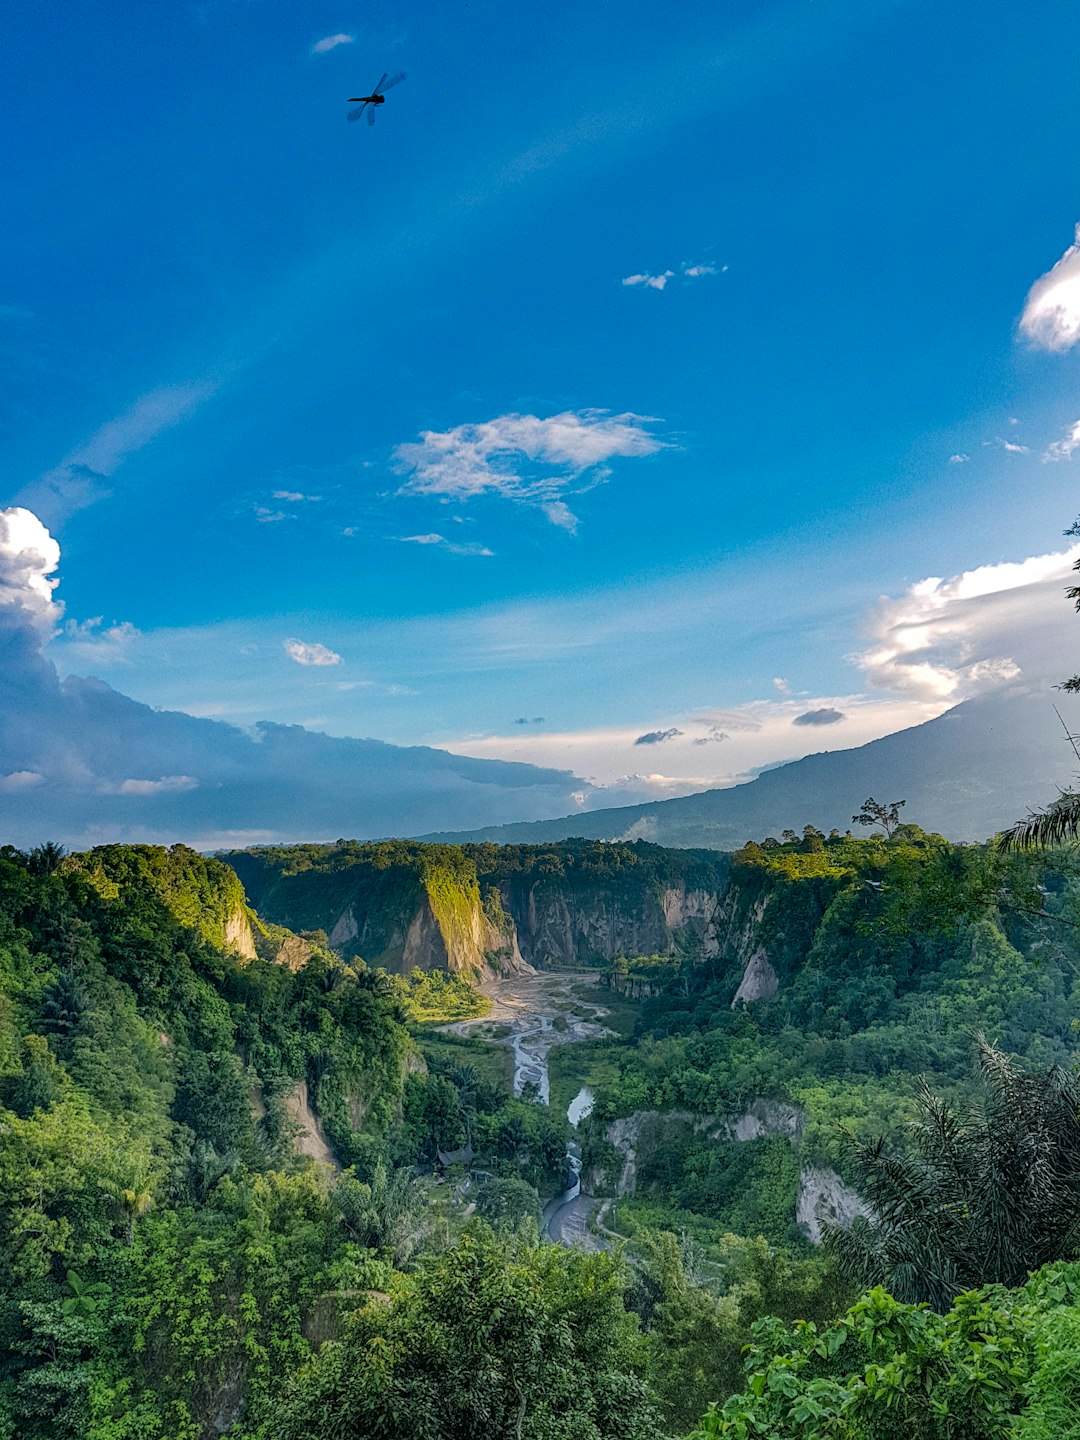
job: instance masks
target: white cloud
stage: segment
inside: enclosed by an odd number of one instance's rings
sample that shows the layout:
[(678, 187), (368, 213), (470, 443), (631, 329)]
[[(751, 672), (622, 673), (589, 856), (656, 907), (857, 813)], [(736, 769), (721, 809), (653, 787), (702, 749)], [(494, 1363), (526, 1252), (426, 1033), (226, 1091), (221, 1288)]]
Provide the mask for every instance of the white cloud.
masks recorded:
[(290, 503), (312, 503), (320, 501), (322, 497), (318, 495), (306, 494), (301, 492), (285, 490), (274, 490), (271, 497), (279, 501)]
[(283, 647), (289, 657), (296, 663), (303, 666), (324, 667), (343, 663), (340, 655), (319, 642), (305, 642), (291, 638), (283, 641)]
[(548, 501), (541, 506), (543, 512), (552, 524), (567, 531), (571, 534), (576, 534), (579, 523), (578, 518), (562, 500)]
[(426, 533), (417, 535), (397, 537), (403, 542), (418, 544), (424, 546), (432, 546), (444, 549), (450, 553), (461, 555), (491, 557), (494, 553), (488, 548), (480, 544), (460, 543), (453, 542), (438, 533)]
[(913, 585), (903, 597), (881, 599), (873, 624), (875, 644), (856, 658), (872, 686), (928, 700), (957, 701), (1024, 675), (1032, 684), (1056, 678), (1065, 650), (1057, 637), (1069, 611), (1062, 603), (1060, 585), (1080, 557), (1080, 545), (1065, 552), (981, 567), (947, 579), (932, 577)]
[(445, 432), (423, 431), (420, 442), (399, 445), (393, 453), (397, 470), (408, 477), (398, 493), (465, 500), (488, 493), (543, 509), (552, 523), (570, 530), (577, 523), (560, 495), (579, 492), (607, 478), (606, 462), (619, 458), (635, 458), (656, 453), (666, 445), (646, 428), (650, 418), (628, 413), (613, 415), (596, 409), (562, 413), (542, 419), (533, 415), (509, 414), (476, 424), (463, 424)]
[(0, 792), (17, 792), (35, 788), (45, 782), (45, 776), (35, 771), (23, 770), (0, 776)]
[(1064, 438), (1049, 445), (1043, 454), (1042, 458), (1044, 462), (1054, 462), (1066, 460), (1070, 460), (1075, 451), (1080, 447), (1080, 419), (1070, 426)]
[(323, 38), (314, 43), (311, 48), (311, 54), (325, 54), (342, 45), (354, 43), (355, 38), (352, 34), (338, 33)]
[(772, 685), (778, 692), (784, 695), (790, 694), (790, 684), (784, 677), (774, 677), (772, 681)]
[[(624, 287), (642, 287), (662, 291), (666, 288), (670, 280), (675, 279), (676, 272), (669, 269), (657, 274), (643, 272), (624, 277), (621, 282)], [(719, 267), (713, 263), (703, 262), (692, 263), (682, 262), (678, 274), (688, 280), (698, 279), (728, 272), (730, 266), (724, 265)]]
[(1029, 447), (1024, 445), (1012, 442), (1002, 439), (1000, 443), (1003, 449), (1008, 453), (1023, 454), (1029, 453)]
[(1080, 338), (1080, 224), (1076, 229), (1076, 239), (1050, 271), (1035, 282), (1028, 294), (1020, 321), (1020, 329), (1036, 347), (1059, 352), (1068, 351)]
[(199, 780), (187, 775), (169, 775), (156, 780), (133, 778), (123, 779), (116, 788), (116, 794), (125, 795), (152, 796), (156, 795), (187, 792), (198, 788)]
[(141, 631), (127, 620), (104, 628), (103, 617), (98, 616), (84, 621), (67, 620), (59, 638), (66, 653), (87, 659), (111, 662), (124, 660), (131, 645), (141, 637)]
[(971, 459), (966, 453), (959, 452), (951, 455), (948, 463), (951, 465), (966, 463)]
[(25, 508), (13, 507), (0, 511), (0, 605), (17, 605), (33, 622), (50, 628), (59, 621), (63, 607), (53, 599), (53, 591), (59, 580), (52, 575), (60, 563), (60, 546), (37, 516)]
[(639, 273), (624, 277), (621, 282), (624, 287), (636, 287), (640, 286), (660, 291), (665, 289), (669, 281), (674, 275), (674, 271), (668, 270), (659, 274)]

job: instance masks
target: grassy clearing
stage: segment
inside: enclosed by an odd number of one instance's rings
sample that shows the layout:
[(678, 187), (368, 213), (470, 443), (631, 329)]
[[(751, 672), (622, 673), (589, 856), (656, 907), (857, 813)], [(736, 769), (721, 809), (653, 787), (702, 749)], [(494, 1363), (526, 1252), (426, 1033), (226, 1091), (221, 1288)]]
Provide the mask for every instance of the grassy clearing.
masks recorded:
[[(455, 1065), (471, 1065), (487, 1081), (510, 1093), (512, 1088), (513, 1063), (509, 1047), (470, 1035), (462, 1036), (426, 1026), (415, 1026), (413, 1033), (422, 1052), (427, 1059), (437, 1059)], [(490, 1027), (504, 1030), (509, 1027)]]
[(552, 1108), (563, 1114), (582, 1086), (588, 1084), (595, 1088), (617, 1079), (619, 1072), (619, 1055), (623, 1047), (619, 1041), (598, 1040), (556, 1045), (549, 1051), (550, 1103)]

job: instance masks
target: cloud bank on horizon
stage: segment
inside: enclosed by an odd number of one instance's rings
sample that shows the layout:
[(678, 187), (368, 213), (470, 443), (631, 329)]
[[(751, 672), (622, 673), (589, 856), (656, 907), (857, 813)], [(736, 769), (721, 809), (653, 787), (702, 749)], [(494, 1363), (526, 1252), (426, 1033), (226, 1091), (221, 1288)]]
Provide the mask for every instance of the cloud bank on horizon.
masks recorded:
[[(5, 842), (31, 846), (50, 838), (79, 847), (121, 838), (169, 843), (180, 840), (205, 848), (276, 840), (418, 833), (446, 825), (453, 816), (467, 815), (472, 826), (568, 813), (591, 788), (570, 772), (458, 756), (427, 747), (397, 747), (374, 740), (334, 738), (295, 726), (263, 724), (244, 730), (216, 720), (157, 710), (126, 697), (99, 680), (60, 676), (42, 649), (64, 614), (53, 593), (61, 548), (39, 519), (22, 507), (0, 511), (0, 774)], [(342, 658), (318, 642), (284, 641), (288, 657), (305, 666), (338, 665)]]

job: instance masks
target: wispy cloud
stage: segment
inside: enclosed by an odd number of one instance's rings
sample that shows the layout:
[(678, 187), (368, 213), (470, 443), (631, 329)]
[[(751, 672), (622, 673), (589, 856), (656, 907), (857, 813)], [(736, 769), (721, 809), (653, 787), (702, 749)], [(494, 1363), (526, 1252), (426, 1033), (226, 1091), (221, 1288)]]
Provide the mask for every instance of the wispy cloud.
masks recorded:
[(404, 543), (409, 543), (440, 548), (452, 554), (471, 556), (491, 557), (494, 552), (482, 545), (475, 543), (464, 543), (452, 542), (442, 535), (434, 532), (422, 534), (398, 537)]
[(960, 452), (950, 455), (948, 464), (953, 465), (967, 463), (971, 457), (965, 453)]
[(287, 490), (276, 490), (272, 492), (272, 499), (287, 503), (311, 503), (320, 502), (322, 496)]
[(1077, 225), (1075, 243), (1068, 248), (1056, 264), (1033, 285), (1026, 299), (1020, 322), (1020, 329), (1036, 347), (1060, 353), (1069, 349), (1080, 340), (1080, 225)]
[(156, 796), (164, 794), (184, 793), (198, 788), (199, 781), (194, 777), (186, 775), (170, 775), (155, 779), (128, 778), (121, 781), (116, 788), (116, 794), (132, 796)]
[(291, 638), (283, 641), (283, 647), (289, 658), (299, 665), (321, 667), (343, 664), (341, 655), (318, 642), (305, 642)]
[(127, 620), (105, 627), (103, 617), (98, 616), (82, 621), (69, 619), (65, 622), (60, 638), (65, 654), (86, 660), (110, 663), (121, 663), (125, 661), (131, 646), (142, 636), (140, 630)]
[(189, 416), (216, 391), (216, 383), (205, 381), (157, 388), (140, 397), (132, 406), (100, 427), (95, 433), (66, 456), (58, 465), (25, 488), (19, 498), (32, 508), (55, 518), (61, 518), (92, 503), (108, 493), (108, 481), (128, 456), (144, 447), (165, 431)]
[(1080, 448), (1080, 419), (1071, 425), (1063, 438), (1049, 445), (1043, 454), (1042, 459), (1046, 462), (1054, 462), (1066, 460), (1070, 460), (1075, 452)]
[(623, 278), (621, 283), (625, 287), (636, 287), (640, 286), (660, 291), (664, 290), (670, 280), (674, 275), (674, 271), (668, 270), (658, 274), (638, 273)]
[(345, 33), (337, 33), (322, 38), (313, 44), (310, 53), (314, 55), (327, 53), (342, 45), (354, 43), (355, 36)]
[(35, 788), (45, 782), (46, 777), (39, 772), (26, 770), (12, 772), (0, 777), (0, 791), (13, 792), (19, 792)]
[(544, 418), (510, 413), (479, 424), (464, 424), (444, 432), (425, 431), (419, 442), (399, 445), (393, 454), (397, 471), (408, 476), (398, 493), (465, 500), (492, 493), (514, 502), (539, 507), (553, 524), (573, 532), (577, 520), (561, 497), (564, 493), (577, 493), (608, 477), (607, 463), (616, 458), (634, 458), (651, 455), (665, 447), (665, 443), (646, 428), (651, 418), (629, 413), (613, 415), (601, 410), (579, 410)]

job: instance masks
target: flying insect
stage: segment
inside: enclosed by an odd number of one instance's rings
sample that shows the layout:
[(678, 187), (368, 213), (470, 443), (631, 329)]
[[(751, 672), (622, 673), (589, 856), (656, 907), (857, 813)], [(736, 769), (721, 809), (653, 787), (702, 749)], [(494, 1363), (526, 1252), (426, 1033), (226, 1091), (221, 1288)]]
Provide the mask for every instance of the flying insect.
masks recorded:
[(402, 72), (390, 77), (385, 72), (369, 96), (350, 97), (349, 103), (358, 107), (348, 112), (346, 119), (351, 122), (357, 121), (366, 113), (368, 126), (375, 124), (376, 109), (385, 103), (385, 91), (403, 81), (407, 76)]

